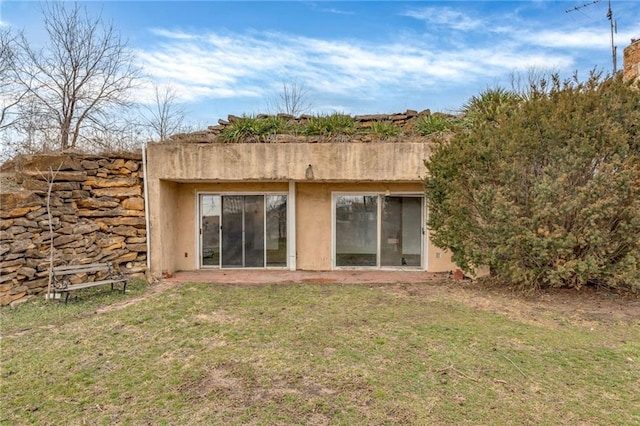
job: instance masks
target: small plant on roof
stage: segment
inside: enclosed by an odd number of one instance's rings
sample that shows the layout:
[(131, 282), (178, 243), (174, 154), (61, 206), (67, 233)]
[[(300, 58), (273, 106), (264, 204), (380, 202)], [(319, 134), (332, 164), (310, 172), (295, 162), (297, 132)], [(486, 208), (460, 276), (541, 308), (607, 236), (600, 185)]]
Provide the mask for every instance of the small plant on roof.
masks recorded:
[(278, 134), (286, 134), (292, 132), (292, 127), (288, 120), (282, 117), (275, 116), (271, 116), (264, 118), (258, 118), (250, 116), (244, 116), (233, 122), (223, 130), (219, 137), (222, 142), (231, 142), (236, 143), (241, 141), (254, 142), (263, 142), (267, 136)]
[(219, 137), (224, 142), (238, 142), (243, 139), (256, 137), (258, 128), (257, 118), (249, 116), (244, 116), (230, 123), (221, 133)]
[(259, 129), (260, 136), (274, 135), (281, 134), (290, 134), (295, 131), (295, 127), (290, 120), (284, 117), (270, 115), (269, 117), (263, 118), (258, 119)]
[(439, 114), (432, 114), (430, 115), (423, 116), (417, 119), (414, 125), (414, 128), (417, 133), (423, 136), (427, 136), (432, 134), (444, 132), (452, 130), (454, 124), (451, 119), (443, 115)]
[(370, 129), (371, 133), (378, 135), (382, 137), (391, 137), (399, 135), (399, 130), (396, 125), (389, 121), (376, 121), (372, 123)]
[(491, 122), (492, 124), (502, 113), (507, 113), (525, 100), (527, 96), (500, 87), (487, 89), (478, 95), (474, 95), (462, 108), (462, 113), (469, 124), (475, 124)]
[(318, 115), (310, 118), (302, 128), (301, 133), (305, 135), (335, 136), (340, 134), (349, 135), (355, 133), (356, 129), (355, 120), (349, 115), (338, 113), (334, 113), (326, 116), (320, 116)]

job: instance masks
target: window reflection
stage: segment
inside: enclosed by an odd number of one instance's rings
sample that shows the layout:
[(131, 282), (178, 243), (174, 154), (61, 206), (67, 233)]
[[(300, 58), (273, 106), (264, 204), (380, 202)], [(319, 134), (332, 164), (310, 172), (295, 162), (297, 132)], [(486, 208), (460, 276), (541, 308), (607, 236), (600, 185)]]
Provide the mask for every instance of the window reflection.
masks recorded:
[(337, 196), (336, 201), (336, 222), (335, 226), (336, 244), (336, 266), (377, 266), (377, 196)]
[[(372, 267), (416, 268), (422, 266), (422, 197), (413, 196), (345, 195), (337, 195), (335, 199), (335, 266)], [(378, 213), (378, 203), (382, 204)]]
[(287, 224), (286, 220), (287, 212), (286, 195), (268, 195), (266, 198), (266, 248), (267, 266), (286, 266), (287, 240)]
[(287, 267), (287, 195), (200, 195), (201, 254), (201, 266), (242, 267)]

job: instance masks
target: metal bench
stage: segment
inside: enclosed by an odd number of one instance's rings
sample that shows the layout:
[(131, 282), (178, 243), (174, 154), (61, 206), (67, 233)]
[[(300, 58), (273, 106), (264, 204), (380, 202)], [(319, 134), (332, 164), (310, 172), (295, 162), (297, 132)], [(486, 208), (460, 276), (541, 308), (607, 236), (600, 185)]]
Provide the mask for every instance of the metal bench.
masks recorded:
[[(128, 279), (109, 262), (105, 263), (96, 263), (81, 265), (75, 265), (59, 266), (53, 267), (52, 273), (53, 279), (53, 295), (55, 299), (57, 293), (65, 293), (65, 303), (67, 303), (70, 291), (91, 287), (110, 284), (113, 291), (114, 289), (114, 284), (122, 283), (122, 292), (125, 293)], [(79, 275), (81, 274), (87, 274), (87, 280), (79, 283), (72, 283), (71, 278), (74, 275)], [(104, 276), (100, 279), (89, 282), (88, 277), (96, 278), (99, 273)], [(103, 275), (106, 271), (106, 276)]]

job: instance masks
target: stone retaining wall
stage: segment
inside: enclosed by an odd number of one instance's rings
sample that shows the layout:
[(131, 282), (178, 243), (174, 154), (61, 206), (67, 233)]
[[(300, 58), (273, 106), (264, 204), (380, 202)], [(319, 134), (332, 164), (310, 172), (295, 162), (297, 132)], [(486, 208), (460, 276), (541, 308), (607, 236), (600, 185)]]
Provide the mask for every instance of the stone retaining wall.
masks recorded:
[[(141, 153), (127, 153), (100, 157), (77, 154), (53, 155), (22, 158), (15, 163), (15, 181), (22, 189), (6, 193), (4, 187), (0, 197), (0, 305), (15, 304), (47, 291), (49, 280), (51, 239), (53, 239), (54, 265), (81, 264), (110, 261), (131, 277), (144, 277), (146, 272), (146, 238)], [(52, 186), (50, 202), (51, 222), (47, 210), (47, 195), (50, 170), (56, 173)]]
[(625, 81), (631, 81), (636, 79), (640, 77), (640, 39), (632, 39), (630, 45), (624, 49), (623, 54), (623, 74)]

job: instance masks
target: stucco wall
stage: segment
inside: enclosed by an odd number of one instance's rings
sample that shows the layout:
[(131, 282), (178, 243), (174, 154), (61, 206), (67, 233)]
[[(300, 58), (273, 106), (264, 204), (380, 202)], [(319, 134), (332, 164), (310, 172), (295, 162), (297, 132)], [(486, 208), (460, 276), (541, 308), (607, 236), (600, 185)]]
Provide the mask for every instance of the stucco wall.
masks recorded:
[(331, 269), (331, 194), (329, 185), (320, 183), (297, 183), (296, 188), (296, 222), (297, 268), (303, 270), (322, 270)]
[(456, 267), (452, 261), (452, 257), (451, 253), (447, 251), (437, 247), (431, 243), (429, 237), (427, 241), (428, 269), (429, 272), (445, 272), (454, 270)]
[[(167, 180), (186, 181), (208, 180), (213, 181), (369, 181), (418, 182), (425, 172), (424, 161), (430, 155), (429, 143), (293, 143), (271, 144), (225, 144), (163, 143), (148, 145), (148, 171), (150, 179), (158, 178)], [(308, 165), (312, 165), (313, 179), (307, 176)]]
[[(159, 209), (162, 223), (162, 255), (154, 262), (160, 262), (162, 272), (171, 273), (176, 271), (198, 269), (198, 262), (197, 199), (199, 193), (243, 193), (288, 192), (288, 182), (222, 183), (179, 183), (162, 181), (161, 185), (162, 191), (161, 202), (165, 207)], [(422, 194), (422, 185), (417, 183), (296, 183), (296, 230), (297, 268), (301, 270), (332, 270), (332, 192), (348, 192), (405, 193)], [(428, 270), (433, 272), (448, 271), (453, 268), (449, 254), (428, 244)]]
[[(295, 182), (296, 242), (297, 270), (330, 270), (332, 266), (332, 192), (423, 193), (421, 177), (425, 171), (423, 163), (430, 153), (427, 143), (402, 143), (386, 144), (338, 143), (324, 144), (302, 143), (280, 144), (150, 144), (147, 154), (149, 183), (151, 266), (154, 274), (196, 269), (198, 265), (197, 240), (197, 194), (202, 192), (215, 193), (240, 193), (289, 192), (289, 182)], [(430, 245), (427, 238), (428, 271), (448, 271), (454, 268), (449, 254)], [(307, 174), (308, 165), (312, 164), (313, 176)]]
[[(160, 272), (158, 271), (173, 273), (176, 269), (175, 260), (176, 247), (175, 249), (177, 231), (176, 226), (182, 218), (177, 215), (178, 197), (178, 184), (174, 182), (160, 181), (160, 189), (158, 201), (150, 210), (154, 214), (150, 215), (155, 219), (151, 226), (153, 235), (151, 240), (152, 248), (152, 253), (155, 251), (159, 253), (159, 257), (151, 259), (152, 263), (152, 272)], [(158, 231), (161, 227), (161, 232), (157, 237), (153, 231)]]

